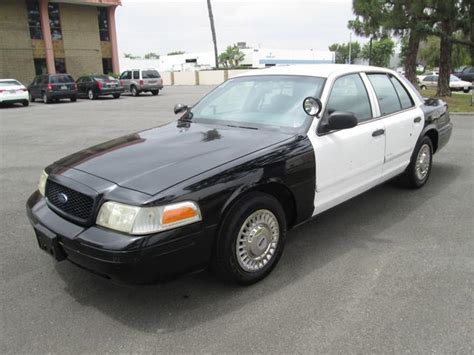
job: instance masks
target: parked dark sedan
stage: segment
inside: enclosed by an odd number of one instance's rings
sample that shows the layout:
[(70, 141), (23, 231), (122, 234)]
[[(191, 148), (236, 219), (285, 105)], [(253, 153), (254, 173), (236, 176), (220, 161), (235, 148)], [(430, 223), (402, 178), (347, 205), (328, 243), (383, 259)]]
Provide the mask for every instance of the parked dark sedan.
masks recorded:
[(42, 99), (45, 104), (48, 104), (53, 101), (58, 101), (61, 99), (69, 99), (74, 103), (77, 99), (77, 86), (72, 76), (67, 74), (45, 74), (36, 76), (28, 88), (29, 94), (29, 101), (33, 102), (37, 99)]
[(124, 90), (119, 81), (111, 76), (105, 75), (92, 75), (80, 77), (77, 81), (78, 95), (82, 97), (86, 97), (92, 100), (102, 96), (112, 95), (116, 99), (120, 97)]
[[(182, 115), (177, 122), (122, 137), (70, 155), (47, 167), (41, 176), (38, 189), (27, 201), (27, 214), (34, 228), (39, 246), (60, 261), (65, 259), (105, 277), (131, 282), (143, 282), (208, 266), (221, 278), (244, 284), (256, 282), (268, 275), (276, 265), (283, 251), (287, 230), (379, 184), (398, 176), (412, 188), (424, 187), (430, 177), (433, 155), (448, 143), (452, 129), (447, 106), (442, 100), (424, 100), (414, 87), (397, 73), (383, 68), (349, 65), (316, 65), (312, 66), (278, 67), (247, 73), (226, 81), (193, 106), (176, 105), (175, 113)], [(366, 215), (366, 220), (377, 217)]]

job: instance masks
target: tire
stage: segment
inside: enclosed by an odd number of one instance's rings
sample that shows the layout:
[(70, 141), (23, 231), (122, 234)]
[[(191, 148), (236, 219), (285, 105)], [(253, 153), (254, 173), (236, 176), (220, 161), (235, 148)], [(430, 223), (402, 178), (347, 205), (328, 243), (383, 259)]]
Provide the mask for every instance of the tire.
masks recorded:
[[(282, 254), (286, 237), (286, 219), (284, 211), (279, 202), (271, 196), (263, 193), (252, 193), (238, 200), (229, 210), (220, 227), (211, 263), (211, 268), (218, 278), (227, 281), (235, 282), (242, 285), (250, 285), (264, 278), (271, 272), (278, 262)], [(255, 241), (254, 245), (249, 245), (251, 240)]]
[(45, 104), (49, 104), (51, 101), (51, 99), (47, 96), (46, 92), (44, 95), (43, 93), (43, 101)]
[(97, 98), (97, 97), (94, 93), (92, 89), (90, 89), (89, 88), (88, 93), (87, 95), (89, 100), (93, 100)]
[(153, 96), (157, 96), (159, 94), (159, 90), (151, 90), (151, 92)]
[(465, 93), (469, 93), (470, 92), (470, 88), (464, 88), (463, 91)]
[(409, 165), (405, 171), (402, 177), (404, 178), (405, 185), (410, 188), (420, 188), (424, 186), (428, 180), (431, 173), (433, 152), (433, 145), (431, 140), (428, 136), (424, 136), (417, 144), (414, 151), (411, 161)]
[(76, 102), (77, 101), (77, 97), (71, 97), (70, 100), (72, 102)]
[(120, 98), (121, 95), (119, 94), (113, 94), (113, 98), (116, 99)]
[(131, 88), (131, 92), (133, 96), (139, 96), (140, 94), (140, 92), (136, 86), (132, 86)]
[(33, 102), (31, 103), (35, 102), (35, 97), (34, 99), (31, 93), (32, 92), (29, 92), (29, 102)]
[(24, 107), (30, 106), (29, 105), (29, 101), (28, 100), (24, 100), (22, 103)]
[(420, 88), (422, 90), (427, 90), (427, 87), (425, 85), (421, 85)]

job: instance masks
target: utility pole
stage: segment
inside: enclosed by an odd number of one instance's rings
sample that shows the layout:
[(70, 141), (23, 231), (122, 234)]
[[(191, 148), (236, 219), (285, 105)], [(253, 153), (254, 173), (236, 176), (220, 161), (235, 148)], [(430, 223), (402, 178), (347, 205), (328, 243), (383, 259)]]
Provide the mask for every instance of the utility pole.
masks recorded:
[(352, 32), (350, 32), (349, 44), (349, 48), (348, 63), (351, 64), (351, 49), (352, 51), (351, 44), (351, 40)]
[(218, 69), (219, 68), (218, 55), (217, 43), (216, 38), (216, 34), (212, 9), (211, 0), (207, 0), (208, 12), (210, 22), (212, 37), (214, 49), (214, 53), (216, 69)]

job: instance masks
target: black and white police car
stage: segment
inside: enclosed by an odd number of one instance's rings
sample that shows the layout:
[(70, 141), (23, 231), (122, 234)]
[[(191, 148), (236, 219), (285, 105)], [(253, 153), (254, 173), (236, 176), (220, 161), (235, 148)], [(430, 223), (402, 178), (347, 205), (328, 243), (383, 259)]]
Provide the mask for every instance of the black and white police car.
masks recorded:
[(208, 266), (220, 277), (244, 284), (256, 282), (270, 273), (282, 255), (287, 231), (294, 226), (387, 180), (400, 176), (413, 188), (422, 187), (428, 180), (432, 166), (432, 158), (449, 140), (452, 129), (446, 103), (435, 99), (425, 99), (402, 77), (393, 71), (377, 67), (346, 65), (316, 65), (312, 66), (277, 67), (252, 71), (226, 81), (192, 106), (176, 105), (174, 112), (181, 115), (178, 120), (163, 126), (132, 134), (92, 147), (66, 157), (47, 167), (41, 176), (39, 188), (28, 200), (27, 211), (40, 247), (59, 260), (65, 259), (105, 277), (133, 283), (141, 283)]

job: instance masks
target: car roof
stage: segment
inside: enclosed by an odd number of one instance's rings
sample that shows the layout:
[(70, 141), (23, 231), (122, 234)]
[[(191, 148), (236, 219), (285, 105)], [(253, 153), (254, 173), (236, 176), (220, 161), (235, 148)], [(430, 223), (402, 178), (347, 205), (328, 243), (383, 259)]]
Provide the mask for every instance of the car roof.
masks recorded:
[(356, 72), (381, 72), (394, 73), (394, 71), (385, 68), (361, 65), (339, 64), (313, 64), (311, 65), (300, 65), (278, 66), (255, 70), (251, 70), (245, 73), (237, 75), (236, 77), (266, 75), (291, 75), (310, 76), (326, 78), (332, 75), (341, 75)]

